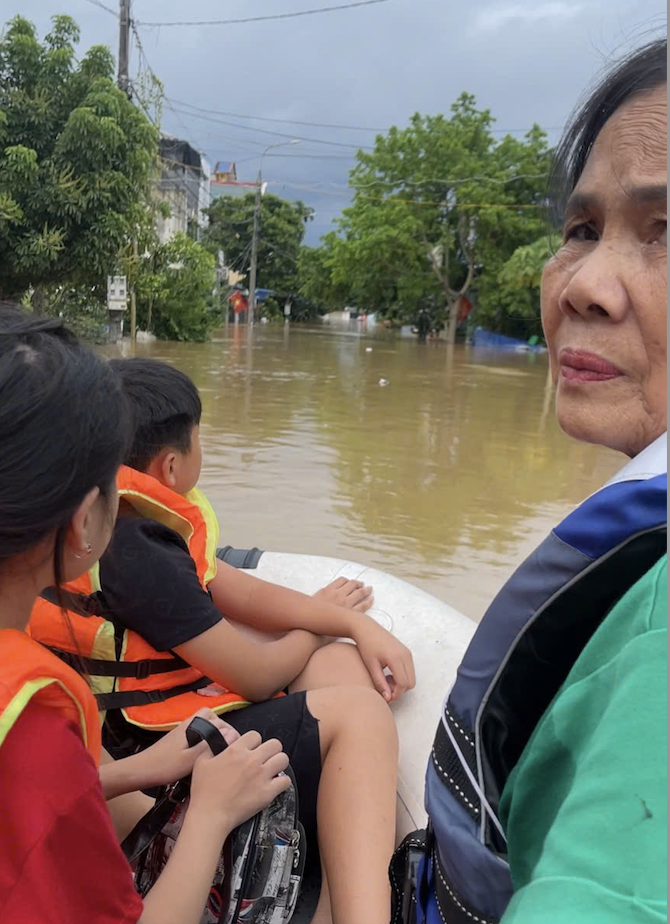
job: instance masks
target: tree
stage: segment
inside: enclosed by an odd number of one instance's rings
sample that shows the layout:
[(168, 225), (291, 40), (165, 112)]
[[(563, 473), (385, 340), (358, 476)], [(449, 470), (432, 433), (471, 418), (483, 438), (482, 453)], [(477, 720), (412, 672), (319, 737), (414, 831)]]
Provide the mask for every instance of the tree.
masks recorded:
[(477, 322), (497, 331), (525, 339), (532, 334), (542, 334), (539, 312), (539, 279), (537, 297), (532, 310), (529, 303), (522, 305), (514, 301), (520, 290), (501, 289), (501, 274), (515, 253), (529, 245), (544, 243), (535, 253), (540, 255), (542, 268), (545, 261), (550, 235), (546, 206), (547, 180), (553, 154), (547, 146), (545, 133), (536, 126), (521, 140), (508, 136), (497, 145), (494, 155), (501, 169), (519, 178), (510, 182), (507, 188), (514, 197), (514, 202), (506, 211), (502, 221), (487, 224), (479, 249), (479, 256), (482, 266), (476, 280), (477, 302)]
[(495, 279), (500, 268), (518, 245), (534, 240), (540, 232), (539, 215), (547, 179), (549, 154), (544, 133), (535, 127), (523, 142), (509, 137), (497, 144), (492, 132), (493, 118), (489, 110), (477, 110), (474, 97), (464, 92), (451, 109), (451, 117), (414, 115), (406, 129), (393, 128), (385, 135), (378, 135), (373, 153), (359, 152), (350, 180), (355, 199), (340, 221), (339, 234), (327, 243), (333, 283), (350, 286), (362, 306), (398, 320), (416, 320), (420, 315), (430, 318), (431, 327), (447, 327), (449, 341), (454, 341), (461, 299), (477, 286), (488, 296), (487, 272)]
[(139, 326), (150, 330), (162, 339), (176, 340), (205, 341), (210, 330), (221, 320), (213, 295), (216, 283), (215, 259), (207, 250), (184, 233), (180, 233), (164, 244), (157, 246), (154, 251), (141, 251), (138, 258), (130, 258), (126, 265), (129, 278), (135, 285)]
[(157, 131), (113, 82), (114, 61), (108, 49), (96, 45), (78, 62), (74, 56), (80, 30), (70, 17), (54, 16), (52, 30), (40, 44), (33, 25), (19, 15), (11, 20), (0, 42), (0, 295), (18, 296), (31, 287), (36, 290), (35, 307), (42, 308), (44, 287), (57, 285), (98, 286), (115, 267), (119, 251), (143, 217), (157, 146)]
[[(261, 204), (261, 230), (259, 246), (258, 287), (275, 291), (280, 298), (297, 293), (299, 287), (298, 264), (306, 223), (313, 218), (313, 210), (299, 201), (288, 201), (272, 194), (265, 194)], [(216, 199), (207, 211), (210, 222), (203, 242), (211, 252), (223, 251), (227, 265), (239, 272), (244, 272), (249, 264), (256, 198), (253, 192), (240, 197), (222, 196)]]
[(303, 246), (300, 251), (298, 263), (299, 293), (301, 299), (308, 305), (312, 305), (318, 314), (342, 309), (352, 301), (351, 288), (345, 283), (334, 283), (332, 255), (334, 245), (337, 239), (333, 232), (325, 236), (322, 245), (318, 247)]
[(559, 243), (556, 237), (546, 233), (533, 243), (517, 248), (509, 259), (504, 263), (497, 276), (497, 303), (506, 320), (505, 331), (513, 335), (518, 334), (526, 338), (532, 335), (542, 336), (540, 293), (542, 277), (545, 264), (555, 253)]

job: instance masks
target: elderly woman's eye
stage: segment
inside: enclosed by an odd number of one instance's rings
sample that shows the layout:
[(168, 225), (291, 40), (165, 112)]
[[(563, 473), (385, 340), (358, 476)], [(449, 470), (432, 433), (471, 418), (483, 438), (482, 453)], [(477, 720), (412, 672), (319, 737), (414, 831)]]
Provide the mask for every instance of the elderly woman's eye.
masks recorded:
[(565, 242), (573, 240), (583, 242), (590, 242), (599, 240), (597, 231), (590, 223), (580, 223), (567, 228), (565, 232)]
[(661, 223), (659, 228), (659, 232), (656, 237), (656, 241), (663, 246), (667, 246), (667, 220)]

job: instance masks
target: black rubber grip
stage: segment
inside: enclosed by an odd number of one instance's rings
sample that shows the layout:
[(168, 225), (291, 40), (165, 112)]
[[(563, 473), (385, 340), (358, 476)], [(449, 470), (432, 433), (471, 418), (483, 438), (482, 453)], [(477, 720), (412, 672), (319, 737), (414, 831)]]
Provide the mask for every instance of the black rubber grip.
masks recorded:
[(223, 752), (228, 746), (228, 745), (219, 729), (210, 722), (200, 717), (195, 717), (186, 729), (186, 736), (189, 747), (193, 747), (197, 745), (202, 741), (207, 741), (212, 752), (215, 756)]

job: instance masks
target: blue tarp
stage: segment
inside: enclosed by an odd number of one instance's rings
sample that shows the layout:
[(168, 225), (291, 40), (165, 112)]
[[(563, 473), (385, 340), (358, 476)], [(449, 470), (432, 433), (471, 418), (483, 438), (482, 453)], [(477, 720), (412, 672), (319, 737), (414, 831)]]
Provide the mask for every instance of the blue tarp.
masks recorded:
[(472, 340), (473, 346), (501, 350), (525, 350), (535, 352), (545, 352), (545, 348), (540, 345), (532, 346), (527, 342), (522, 340), (491, 332), (479, 326), (474, 332)]
[(274, 290), (256, 288), (256, 297), (257, 301), (264, 301), (268, 298), (274, 296), (275, 292)]

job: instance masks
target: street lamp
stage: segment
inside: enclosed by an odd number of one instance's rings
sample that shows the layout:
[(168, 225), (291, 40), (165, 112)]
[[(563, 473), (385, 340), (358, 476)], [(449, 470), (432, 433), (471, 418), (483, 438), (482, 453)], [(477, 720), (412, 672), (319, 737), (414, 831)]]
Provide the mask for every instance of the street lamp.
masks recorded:
[(250, 274), (248, 318), (248, 324), (253, 326), (255, 318), (258, 265), (258, 256), (260, 229), (260, 219), (263, 184), (263, 162), (266, 155), (272, 150), (286, 146), (292, 146), (300, 144), (298, 140), (269, 145), (263, 152), (260, 159), (260, 167), (257, 182), (253, 232)]

